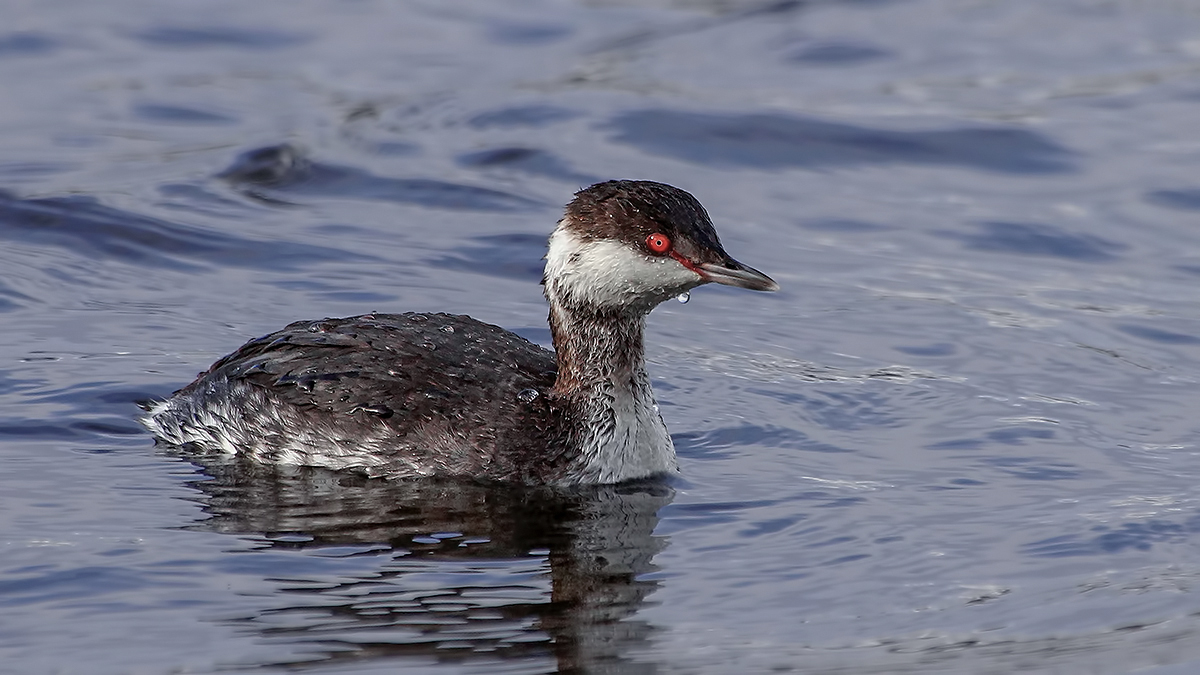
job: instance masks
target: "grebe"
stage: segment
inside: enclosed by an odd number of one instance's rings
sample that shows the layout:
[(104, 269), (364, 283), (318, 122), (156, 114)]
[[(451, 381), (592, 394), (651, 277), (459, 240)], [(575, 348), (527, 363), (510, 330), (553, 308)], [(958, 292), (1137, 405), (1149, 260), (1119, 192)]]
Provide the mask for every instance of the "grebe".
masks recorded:
[(534, 484), (572, 485), (619, 482), (678, 471), (674, 447), (656, 405), (644, 363), (643, 333), (646, 315), (660, 303), (709, 281), (763, 292), (779, 289), (767, 275), (735, 261), (724, 251), (705, 208), (687, 191), (651, 181), (608, 181), (578, 191), (550, 237), (543, 281), (554, 353), (509, 332), (466, 316), (421, 313), (383, 314), (299, 322), (245, 344), (166, 400), (148, 404), (142, 422), (161, 440), (173, 445), (243, 454), (262, 462), (360, 470), (371, 476), (398, 478), (436, 476)]

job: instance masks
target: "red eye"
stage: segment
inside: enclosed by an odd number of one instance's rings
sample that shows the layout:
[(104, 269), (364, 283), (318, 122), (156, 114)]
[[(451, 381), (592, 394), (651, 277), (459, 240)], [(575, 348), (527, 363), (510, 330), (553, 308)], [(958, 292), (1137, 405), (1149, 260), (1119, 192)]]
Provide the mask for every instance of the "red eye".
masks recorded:
[(668, 236), (660, 233), (655, 233), (648, 236), (646, 240), (647, 247), (654, 253), (663, 254), (667, 253), (671, 248), (671, 241)]

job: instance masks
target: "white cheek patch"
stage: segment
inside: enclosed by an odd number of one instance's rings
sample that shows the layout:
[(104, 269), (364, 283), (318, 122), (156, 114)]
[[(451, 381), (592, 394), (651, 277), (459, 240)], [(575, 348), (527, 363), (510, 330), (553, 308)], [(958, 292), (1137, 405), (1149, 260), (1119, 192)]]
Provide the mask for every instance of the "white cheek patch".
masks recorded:
[(601, 307), (620, 306), (625, 307), (655, 305), (702, 283), (701, 276), (669, 257), (652, 257), (634, 250), (620, 242), (608, 240), (587, 241), (560, 226), (550, 238), (546, 269), (547, 288), (562, 301)]

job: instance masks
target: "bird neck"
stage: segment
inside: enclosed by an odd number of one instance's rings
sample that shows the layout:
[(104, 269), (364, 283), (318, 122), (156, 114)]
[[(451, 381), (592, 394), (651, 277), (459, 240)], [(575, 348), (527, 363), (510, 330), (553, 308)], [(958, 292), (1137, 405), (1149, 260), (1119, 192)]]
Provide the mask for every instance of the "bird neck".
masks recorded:
[(550, 323), (558, 367), (554, 393), (572, 413), (571, 434), (578, 453), (565, 482), (608, 483), (677, 472), (677, 464), (672, 441), (658, 410), (645, 368), (643, 338), (646, 313), (631, 311), (615, 312), (582, 310), (551, 302)]
[(648, 383), (644, 362), (644, 337), (645, 313), (572, 308), (552, 302), (549, 320), (558, 369), (555, 392), (564, 396), (585, 395), (598, 389), (628, 390), (635, 381)]

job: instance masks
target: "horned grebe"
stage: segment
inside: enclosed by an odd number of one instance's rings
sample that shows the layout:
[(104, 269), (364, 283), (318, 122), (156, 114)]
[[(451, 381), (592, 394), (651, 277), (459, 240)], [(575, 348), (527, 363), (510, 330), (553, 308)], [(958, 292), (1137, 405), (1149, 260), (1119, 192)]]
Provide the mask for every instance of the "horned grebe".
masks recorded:
[(779, 289), (771, 278), (734, 260), (723, 249), (705, 208), (689, 193), (665, 184), (647, 181), (609, 181), (578, 191), (550, 239), (543, 280), (554, 352), (538, 347), (512, 333), (466, 316), (443, 314), (371, 314), (349, 318), (299, 322), (249, 342), (164, 401), (149, 404), (142, 421), (160, 440), (176, 445), (243, 454), (263, 462), (361, 470), (371, 476), (399, 478), (435, 476), (564, 485), (617, 482), (678, 471), (673, 443), (659, 414), (644, 365), (643, 333), (646, 315), (660, 303), (709, 281), (763, 292)]

